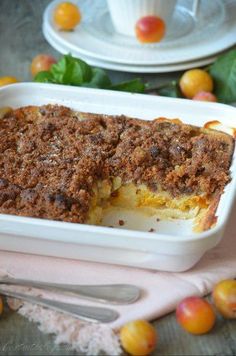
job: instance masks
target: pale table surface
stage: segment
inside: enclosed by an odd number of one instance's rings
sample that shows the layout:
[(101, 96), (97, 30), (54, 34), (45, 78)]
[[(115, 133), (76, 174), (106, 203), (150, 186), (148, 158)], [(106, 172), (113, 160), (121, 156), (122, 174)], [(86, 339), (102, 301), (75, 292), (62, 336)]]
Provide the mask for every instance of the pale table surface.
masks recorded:
[[(57, 58), (60, 57), (59, 53), (52, 49), (45, 40), (41, 30), (42, 16), (43, 10), (50, 0), (0, 0), (0, 76), (10, 75), (18, 77), (22, 81), (29, 81), (32, 79), (30, 75), (29, 68), (32, 58), (39, 53), (48, 53), (53, 55)], [(236, 321), (224, 321), (219, 317), (216, 326), (210, 334), (198, 337), (189, 335), (181, 330), (176, 321), (173, 313), (154, 322), (155, 326), (158, 330), (160, 342), (158, 349), (152, 354), (159, 355), (236, 355)], [(53, 336), (44, 335), (38, 330), (37, 325), (28, 321), (16, 313), (5, 311), (0, 320), (0, 355), (73, 355), (78, 354), (66, 345), (58, 346), (53, 343)], [(161, 84), (172, 79), (178, 78), (181, 73), (159, 74), (155, 74), (141, 75), (109, 71), (110, 76), (114, 82), (132, 78), (139, 76), (145, 80), (150, 81), (154, 84)]]

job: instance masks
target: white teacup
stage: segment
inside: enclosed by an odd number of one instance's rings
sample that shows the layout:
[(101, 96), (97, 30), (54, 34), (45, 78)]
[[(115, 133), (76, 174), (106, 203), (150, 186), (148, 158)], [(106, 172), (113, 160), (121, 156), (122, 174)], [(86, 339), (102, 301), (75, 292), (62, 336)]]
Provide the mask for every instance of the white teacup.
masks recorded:
[[(167, 27), (169, 23), (170, 23), (178, 0), (107, 0), (108, 7), (115, 30), (119, 33), (130, 36), (135, 36), (135, 26), (137, 21), (142, 17), (152, 15), (157, 16), (161, 18), (165, 21)], [(194, 0), (193, 3), (193, 7), (196, 8), (198, 1)]]

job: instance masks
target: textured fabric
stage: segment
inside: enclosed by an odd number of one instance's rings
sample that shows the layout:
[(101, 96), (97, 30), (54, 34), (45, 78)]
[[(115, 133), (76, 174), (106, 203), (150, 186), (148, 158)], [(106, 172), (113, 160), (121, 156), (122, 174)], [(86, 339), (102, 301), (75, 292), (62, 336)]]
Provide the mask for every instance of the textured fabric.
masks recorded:
[[(152, 320), (174, 310), (177, 304), (182, 298), (192, 295), (204, 295), (211, 291), (214, 284), (223, 279), (236, 277), (236, 238), (235, 228), (236, 212), (234, 212), (227, 226), (223, 240), (217, 247), (208, 252), (196, 266), (187, 272), (177, 273), (162, 272), (110, 265), (30, 255), (0, 251), (0, 274), (6, 273), (19, 278), (35, 279), (49, 282), (87, 284), (129, 283), (138, 285), (143, 291), (141, 299), (134, 304), (123, 306), (108, 306), (119, 310), (120, 318), (115, 322), (106, 326), (82, 322), (72, 318), (53, 311), (49, 311), (39, 306), (33, 306), (27, 303), (19, 310), (21, 314), (38, 323), (43, 332), (56, 334), (56, 342), (66, 342), (71, 344), (74, 348), (94, 355), (101, 350), (114, 355), (120, 352), (118, 337), (114, 331), (118, 330), (121, 325), (130, 320), (141, 318)], [(26, 289), (28, 293), (75, 303), (102, 306), (102, 304), (90, 302), (70, 296), (59, 296), (52, 293)], [(22, 288), (12, 287), (16, 290), (22, 290)], [(89, 339), (86, 335), (90, 335)]]

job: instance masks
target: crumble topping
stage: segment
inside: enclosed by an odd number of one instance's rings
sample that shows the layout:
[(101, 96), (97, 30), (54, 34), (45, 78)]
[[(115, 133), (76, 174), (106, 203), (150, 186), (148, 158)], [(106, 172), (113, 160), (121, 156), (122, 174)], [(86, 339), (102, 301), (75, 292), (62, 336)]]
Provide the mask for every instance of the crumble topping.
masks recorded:
[(206, 130), (180, 123), (174, 120), (158, 119), (147, 121), (120, 116), (111, 116), (76, 112), (66, 107), (54, 105), (47, 105), (39, 107), (31, 106), (18, 109), (7, 113), (0, 121), (0, 213), (37, 217), (73, 222), (86, 222), (91, 201), (94, 194), (93, 187), (99, 181), (120, 176), (122, 183), (133, 182), (138, 185), (144, 183), (153, 191), (157, 190), (159, 185), (174, 197), (184, 194), (199, 194), (212, 195), (221, 193), (230, 179), (229, 169), (235, 141), (231, 136), (211, 130)]

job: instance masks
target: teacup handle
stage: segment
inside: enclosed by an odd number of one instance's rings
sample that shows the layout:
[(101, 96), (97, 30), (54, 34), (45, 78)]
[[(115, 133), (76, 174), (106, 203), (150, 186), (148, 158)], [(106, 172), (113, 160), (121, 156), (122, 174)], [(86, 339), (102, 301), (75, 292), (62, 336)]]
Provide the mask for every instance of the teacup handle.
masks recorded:
[(200, 0), (193, 0), (192, 10), (192, 14), (195, 19), (196, 19), (198, 12), (199, 8)]

